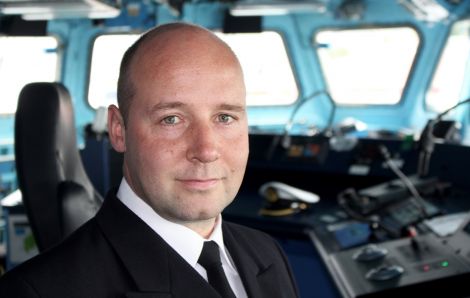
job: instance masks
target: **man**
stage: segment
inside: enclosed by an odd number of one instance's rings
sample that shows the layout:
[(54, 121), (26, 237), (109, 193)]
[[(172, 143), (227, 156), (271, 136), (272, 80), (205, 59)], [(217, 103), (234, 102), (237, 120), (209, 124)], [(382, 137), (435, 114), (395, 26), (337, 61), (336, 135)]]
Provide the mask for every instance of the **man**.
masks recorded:
[[(98, 214), (58, 246), (12, 270), (0, 280), (0, 297), (262, 297), (298, 297), (295, 283), (285, 257), (276, 242), (263, 233), (222, 221), (221, 212), (234, 198), (242, 182), (248, 155), (248, 136), (245, 106), (245, 87), (239, 62), (229, 47), (209, 31), (189, 24), (175, 23), (157, 27), (143, 35), (126, 53), (123, 58), (118, 86), (118, 107), (110, 105), (108, 116), (109, 137), (114, 148), (124, 154), (123, 179), (118, 191), (110, 192)], [(215, 250), (220, 254), (224, 278), (231, 294), (220, 294), (211, 269), (203, 265), (201, 252), (207, 240), (215, 241)]]

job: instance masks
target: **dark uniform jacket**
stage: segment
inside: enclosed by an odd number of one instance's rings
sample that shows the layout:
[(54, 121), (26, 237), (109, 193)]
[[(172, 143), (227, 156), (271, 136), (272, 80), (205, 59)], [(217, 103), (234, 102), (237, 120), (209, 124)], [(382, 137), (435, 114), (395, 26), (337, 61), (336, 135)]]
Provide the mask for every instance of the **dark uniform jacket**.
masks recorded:
[[(192, 297), (211, 298), (220, 298), (213, 288), (173, 249), (146, 224), (123, 204), (114, 194), (109, 194), (95, 217), (86, 223), (62, 243), (11, 270), (0, 279), (0, 297), (5, 298), (21, 297), (68, 298), (154, 297), (167, 298), (173, 297), (184, 298)], [(237, 268), (249, 297), (258, 298), (289, 298), (298, 296), (293, 276), (285, 257), (278, 244), (266, 234), (235, 224), (223, 222), (222, 227), (225, 244)]]

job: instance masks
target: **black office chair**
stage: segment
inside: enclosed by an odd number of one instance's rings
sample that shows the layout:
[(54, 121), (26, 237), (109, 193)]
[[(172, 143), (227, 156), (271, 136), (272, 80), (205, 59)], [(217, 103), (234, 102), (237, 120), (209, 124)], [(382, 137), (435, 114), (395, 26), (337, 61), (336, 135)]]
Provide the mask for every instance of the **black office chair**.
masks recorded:
[(77, 146), (72, 103), (68, 90), (61, 83), (32, 83), (25, 86), (20, 93), (15, 122), (15, 152), (18, 181), (29, 221), (39, 250), (43, 251), (58, 243), (95, 214), (102, 202), (102, 197), (97, 193), (84, 170)]

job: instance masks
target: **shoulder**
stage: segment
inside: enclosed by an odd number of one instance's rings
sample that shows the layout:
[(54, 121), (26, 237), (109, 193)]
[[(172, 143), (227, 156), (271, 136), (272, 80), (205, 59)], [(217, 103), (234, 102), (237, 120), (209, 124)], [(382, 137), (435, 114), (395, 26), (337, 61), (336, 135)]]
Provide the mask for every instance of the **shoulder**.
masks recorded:
[(233, 233), (237, 234), (241, 236), (260, 238), (264, 240), (271, 239), (273, 238), (266, 233), (265, 233), (259, 230), (254, 229), (249, 227), (234, 223), (233, 222), (223, 221), (222, 226), (224, 230), (224, 232), (229, 231)]
[(240, 225), (228, 222), (224, 222), (222, 226), (224, 237), (224, 241), (234, 261), (242, 268), (252, 268), (249, 270), (255, 270), (254, 267), (258, 268), (259, 272), (265, 272), (266, 276), (270, 276), (271, 280), (276, 280), (282, 287), (279, 293), (284, 292), (285, 296), (280, 294), (275, 297), (298, 297), (298, 293), (294, 276), (287, 258), (278, 241), (264, 232)]
[(76, 254), (82, 254), (90, 250), (90, 246), (97, 244), (96, 239), (99, 236), (94, 218), (81, 227), (60, 243), (25, 262), (19, 265), (12, 270), (13, 272), (20, 271), (27, 271), (32, 270), (35, 268), (41, 268), (46, 264), (54, 264), (57, 262), (61, 262), (65, 259), (70, 259), (70, 257)]
[(24, 279), (18, 274), (14, 274), (8, 273), (0, 278), (0, 297), (32, 297), (30, 298), (36, 297), (40, 297), (38, 293), (37, 293), (32, 285)]
[(279, 245), (277, 241), (268, 234), (258, 230), (234, 223), (225, 221), (224, 220), (223, 225), (224, 237), (228, 236), (229, 238), (236, 239), (236, 242), (245, 247), (250, 248), (254, 250), (261, 251), (266, 250), (274, 253), (278, 251), (283, 254), (282, 250)]
[[(91, 271), (99, 262), (95, 263), (97, 259), (106, 255), (99, 252), (104, 250), (109, 254), (110, 250), (103, 247), (107, 244), (101, 239), (100, 234), (93, 219), (80, 228), (64, 241), (56, 246), (36, 256), (12, 269), (0, 278), (0, 293), (11, 293), (11, 290), (18, 291), (18, 290), (31, 292), (38, 291), (42, 288), (50, 287), (54, 287), (56, 283), (67, 283), (69, 279), (82, 275), (84, 270)], [(35, 296), (25, 294), (24, 297), (35, 297)], [(13, 297), (23, 297), (18, 295)], [(1, 294), (0, 297), (5, 297)]]

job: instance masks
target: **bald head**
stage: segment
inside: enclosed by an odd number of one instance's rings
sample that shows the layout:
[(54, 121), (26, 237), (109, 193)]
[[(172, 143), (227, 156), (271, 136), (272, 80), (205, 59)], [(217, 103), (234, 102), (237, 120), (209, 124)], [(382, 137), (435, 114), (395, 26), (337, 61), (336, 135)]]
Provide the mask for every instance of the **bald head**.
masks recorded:
[(238, 60), (229, 46), (210, 31), (198, 26), (184, 23), (170, 23), (153, 28), (144, 34), (125, 52), (121, 64), (117, 94), (119, 107), (125, 122), (126, 121), (133, 98), (138, 87), (139, 76), (160, 80), (173, 76), (177, 76), (179, 69), (194, 68), (195, 74), (203, 70), (204, 65), (216, 66), (222, 72), (228, 66), (241, 68)]

